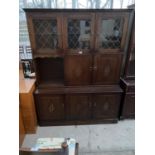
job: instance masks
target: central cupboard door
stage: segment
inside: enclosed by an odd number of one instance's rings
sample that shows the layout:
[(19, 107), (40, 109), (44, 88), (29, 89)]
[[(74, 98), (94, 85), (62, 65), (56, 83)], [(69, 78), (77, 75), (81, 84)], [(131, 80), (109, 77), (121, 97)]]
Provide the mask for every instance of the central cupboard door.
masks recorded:
[(86, 95), (72, 94), (71, 95), (67, 95), (66, 98), (67, 114), (67, 119), (70, 120), (87, 120), (91, 118), (91, 105), (92, 107), (91, 102), (90, 95)]
[(93, 84), (117, 84), (119, 83), (120, 75), (121, 66), (122, 60), (122, 54), (114, 53), (116, 54), (97, 54), (94, 56), (93, 75)]
[(74, 54), (70, 55), (66, 55), (64, 60), (64, 64), (65, 84), (68, 85), (89, 85), (91, 82), (92, 70), (92, 56), (89, 54), (85, 54), (81, 55), (77, 54), (72, 55)]

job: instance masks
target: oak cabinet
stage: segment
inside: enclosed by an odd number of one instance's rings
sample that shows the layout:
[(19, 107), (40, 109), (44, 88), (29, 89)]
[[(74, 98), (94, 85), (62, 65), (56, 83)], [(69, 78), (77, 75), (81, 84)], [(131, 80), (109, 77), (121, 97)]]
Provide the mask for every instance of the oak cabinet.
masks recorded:
[(120, 73), (124, 56), (127, 40), (130, 17), (132, 10), (126, 9), (121, 10), (117, 9), (110, 10), (106, 9), (25, 9), (26, 14), (31, 45), (36, 75), (36, 83), (35, 102), (37, 109), (38, 120), (40, 125), (76, 124), (83, 123), (112, 122), (117, 121), (120, 107), (120, 98), (123, 90), (119, 87)]

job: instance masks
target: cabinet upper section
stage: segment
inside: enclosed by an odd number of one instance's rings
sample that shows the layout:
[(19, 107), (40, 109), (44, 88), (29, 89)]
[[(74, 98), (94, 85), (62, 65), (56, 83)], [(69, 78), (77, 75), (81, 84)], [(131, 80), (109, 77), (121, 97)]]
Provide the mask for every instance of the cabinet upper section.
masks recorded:
[(46, 56), (61, 55), (72, 52), (78, 53), (89, 52), (111, 52), (122, 51), (124, 50), (129, 22), (130, 17), (131, 9), (103, 10), (105, 9), (44, 9), (24, 9), (26, 13), (31, 45), (34, 57)]

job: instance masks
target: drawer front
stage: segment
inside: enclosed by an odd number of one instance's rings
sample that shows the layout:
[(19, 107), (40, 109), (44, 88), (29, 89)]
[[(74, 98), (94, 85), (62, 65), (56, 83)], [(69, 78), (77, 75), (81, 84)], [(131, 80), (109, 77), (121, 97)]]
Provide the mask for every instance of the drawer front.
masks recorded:
[(37, 111), (39, 119), (40, 120), (63, 120), (64, 118), (64, 96), (62, 95), (41, 95), (36, 97), (36, 103)]
[(110, 95), (95, 95), (93, 99), (93, 118), (99, 119), (102, 118), (109, 119), (113, 118), (117, 118), (118, 116), (119, 109), (120, 105), (120, 95), (117, 95), (114, 94)]
[(123, 108), (122, 115), (126, 117), (134, 116), (135, 114), (135, 94), (126, 94), (124, 100)]

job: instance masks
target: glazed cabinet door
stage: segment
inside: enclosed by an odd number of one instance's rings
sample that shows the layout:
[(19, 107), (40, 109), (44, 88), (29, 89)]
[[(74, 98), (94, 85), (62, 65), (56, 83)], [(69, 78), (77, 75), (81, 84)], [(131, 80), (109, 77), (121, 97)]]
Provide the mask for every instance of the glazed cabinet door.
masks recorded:
[(63, 48), (66, 49), (66, 52), (74, 52), (79, 53), (88, 52), (93, 48), (94, 44), (94, 30), (95, 14), (90, 12), (85, 13), (79, 12), (71, 12), (67, 13), (64, 13), (63, 16)]
[(30, 38), (31, 46), (33, 53), (34, 57), (37, 56), (47, 56), (57, 53), (55, 52), (60, 52), (60, 51), (62, 48), (62, 41), (61, 20), (62, 17), (60, 13), (50, 13), (32, 12), (27, 13), (27, 16), (28, 27)]
[(65, 84), (68, 85), (89, 85), (91, 82), (91, 77), (92, 71), (91, 73), (92, 65), (92, 58), (91, 54), (81, 54), (83, 55), (76, 54), (72, 55), (74, 54), (70, 55), (66, 55), (64, 60), (64, 64)]
[(66, 97), (66, 101), (67, 115), (67, 119), (70, 120), (87, 120), (91, 118), (91, 105), (92, 107), (91, 102), (90, 95), (80, 94), (81, 95), (77, 94), (70, 94), (72, 95), (67, 95)]
[(96, 54), (94, 57), (93, 74), (93, 83), (96, 84), (117, 84), (119, 83), (120, 75), (121, 66), (122, 60), (122, 54), (117, 54), (117, 53), (115, 54)]
[(101, 95), (94, 95), (93, 98), (93, 118), (96, 119), (112, 119), (116, 118), (116, 119), (118, 118), (118, 114), (120, 105), (120, 95), (112, 94), (105, 95), (99, 94)]
[(96, 13), (96, 40), (95, 47), (98, 51), (102, 52), (111, 51), (109, 52), (121, 51), (124, 49), (125, 41), (127, 33), (128, 24), (129, 14), (128, 12), (113, 12), (115, 11), (111, 12)]
[(39, 120), (51, 121), (64, 120), (64, 96), (62, 95), (38, 95), (40, 96), (35, 96), (36, 105), (37, 109), (38, 115)]

